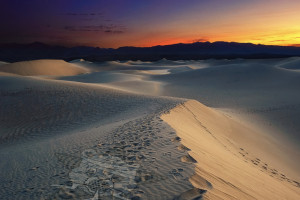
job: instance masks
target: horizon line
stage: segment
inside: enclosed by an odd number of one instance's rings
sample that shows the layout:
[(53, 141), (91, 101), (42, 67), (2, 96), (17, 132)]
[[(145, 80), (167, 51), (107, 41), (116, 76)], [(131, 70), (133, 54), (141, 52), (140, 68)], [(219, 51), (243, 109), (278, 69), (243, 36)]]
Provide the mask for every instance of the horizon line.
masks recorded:
[(51, 43), (42, 42), (38, 41), (34, 41), (34, 42), (23, 43), (11, 42), (4, 43), (0, 43), (0, 48), (1, 46), (10, 45), (25, 45), (40, 44), (55, 47), (73, 48), (78, 47), (87, 47), (105, 49), (116, 49), (114, 50), (121, 48), (146, 48), (159, 47), (177, 45), (182, 44), (186, 45), (190, 44), (203, 43), (208, 43), (212, 44), (217, 43), (229, 43), (246, 44), (250, 44), (258, 46), (268, 46), (287, 47), (294, 47), (299, 48), (300, 46), (300, 44), (295, 44), (275, 45), (265, 44), (259, 43), (245, 42), (225, 41), (212, 41), (214, 42), (208, 41), (204, 41), (188, 42), (184, 42), (165, 44), (161, 45), (145, 46), (122, 46), (114, 48), (112, 47), (104, 47), (89, 45), (79, 45), (81, 44), (75, 45), (67, 45)]

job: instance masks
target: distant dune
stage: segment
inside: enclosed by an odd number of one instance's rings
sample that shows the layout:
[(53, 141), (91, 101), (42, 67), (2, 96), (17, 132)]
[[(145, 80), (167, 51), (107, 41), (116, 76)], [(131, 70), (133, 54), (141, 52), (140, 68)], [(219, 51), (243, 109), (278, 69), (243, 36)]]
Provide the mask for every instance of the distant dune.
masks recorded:
[(17, 74), (15, 74), (4, 72), (0, 72), (0, 76), (17, 76)]
[(300, 70), (300, 58), (298, 57), (293, 57), (295, 58), (290, 58), (283, 61), (279, 64), (277, 66), (282, 68), (296, 70)]
[(172, 69), (169, 70), (170, 73), (179, 73), (188, 71), (192, 70), (192, 68), (188, 66), (181, 66), (183, 67), (179, 67)]
[(0, 61), (0, 66), (3, 65), (7, 64), (9, 63)]
[(32, 61), (26, 61), (9, 64), (0, 65), (0, 72), (3, 72), (15, 74), (26, 76), (46, 75), (61, 76), (67, 76), (81, 74), (89, 72), (90, 71), (86, 69), (73, 64), (68, 63), (62, 60), (36, 60)]

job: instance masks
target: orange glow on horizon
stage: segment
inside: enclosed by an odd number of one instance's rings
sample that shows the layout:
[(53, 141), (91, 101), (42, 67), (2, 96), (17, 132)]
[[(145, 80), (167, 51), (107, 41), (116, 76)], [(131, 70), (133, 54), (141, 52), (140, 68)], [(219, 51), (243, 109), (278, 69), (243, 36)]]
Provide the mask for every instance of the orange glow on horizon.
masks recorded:
[(288, 34), (284, 36), (280, 35), (263, 37), (262, 39), (258, 38), (249, 40), (241, 38), (242, 39), (234, 39), (237, 37), (219, 37), (215, 39), (203, 39), (181, 38), (177, 38), (171, 39), (163, 38), (153, 39), (147, 42), (139, 44), (133, 45), (131, 46), (142, 47), (162, 46), (166, 45), (179, 44), (179, 43), (188, 44), (198, 42), (211, 42), (211, 43), (220, 41), (227, 42), (248, 43), (265, 45), (286, 46), (291, 46), (300, 47), (300, 33), (299, 36), (296, 34)]

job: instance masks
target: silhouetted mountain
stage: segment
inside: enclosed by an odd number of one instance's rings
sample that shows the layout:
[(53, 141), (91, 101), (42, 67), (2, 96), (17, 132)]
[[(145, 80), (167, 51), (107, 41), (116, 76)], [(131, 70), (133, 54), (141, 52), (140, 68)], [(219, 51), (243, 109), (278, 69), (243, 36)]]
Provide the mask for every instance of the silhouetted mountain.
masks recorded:
[(117, 49), (112, 49), (84, 46), (74, 47), (52, 46), (37, 42), (29, 44), (6, 44), (0, 45), (0, 60), (11, 62), (36, 59), (60, 59), (69, 60), (83, 58), (93, 61), (116, 60), (146, 60), (150, 61), (157, 60), (164, 58), (172, 60), (197, 59), (216, 58), (271, 58), (297, 56), (300, 56), (300, 47), (282, 46), (258, 45), (249, 43), (221, 42), (216, 42), (212, 43), (208, 42), (200, 42), (188, 44), (181, 44), (183, 43), (162, 46), (144, 47), (121, 47)]
[(42, 43), (37, 42), (29, 44), (8, 44), (0, 45), (0, 60), (11, 62), (18, 61), (38, 59), (63, 59), (68, 60), (74, 58), (80, 58), (90, 56), (94, 56), (101, 55), (106, 52), (104, 49), (83, 46), (70, 48), (61, 46), (53, 46), (44, 44)]

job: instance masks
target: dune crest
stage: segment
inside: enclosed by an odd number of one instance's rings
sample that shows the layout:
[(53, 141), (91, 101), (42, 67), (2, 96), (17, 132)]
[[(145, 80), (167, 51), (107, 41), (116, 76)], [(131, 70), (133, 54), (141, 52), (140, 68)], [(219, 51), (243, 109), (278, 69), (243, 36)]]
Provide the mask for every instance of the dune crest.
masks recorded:
[(34, 60), (32, 61), (28, 61), (18, 62), (10, 64), (5, 64), (0, 66), (0, 72), (10, 73), (15, 74), (26, 76), (46, 75), (61, 76), (67, 76), (81, 74), (89, 72), (89, 70), (88, 70), (83, 67), (78, 66), (74, 64), (69, 63), (62, 60)]
[[(170, 113), (162, 115), (161, 118), (176, 130), (178, 136), (182, 144), (192, 150), (187, 154), (197, 161), (194, 176), (190, 177), (190, 182), (197, 188), (208, 191), (202, 195), (206, 199), (297, 199), (300, 194), (299, 184), (296, 180), (292, 180), (278, 169), (276, 169), (263, 159), (270, 152), (276, 152), (276, 145), (272, 146), (271, 141), (265, 139), (261, 137), (256, 137), (256, 133), (249, 134), (250, 132), (236, 122), (194, 100), (190, 100), (183, 104), (178, 106), (170, 111)], [(262, 148), (270, 150), (265, 152), (258, 158), (258, 152)], [(239, 132), (244, 129), (246, 132)]]

